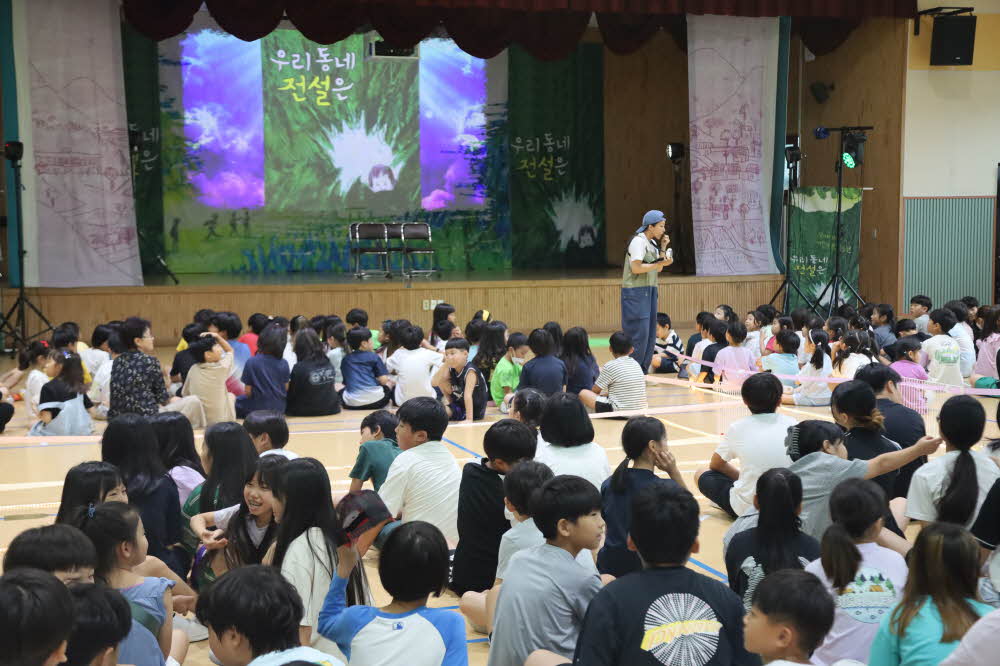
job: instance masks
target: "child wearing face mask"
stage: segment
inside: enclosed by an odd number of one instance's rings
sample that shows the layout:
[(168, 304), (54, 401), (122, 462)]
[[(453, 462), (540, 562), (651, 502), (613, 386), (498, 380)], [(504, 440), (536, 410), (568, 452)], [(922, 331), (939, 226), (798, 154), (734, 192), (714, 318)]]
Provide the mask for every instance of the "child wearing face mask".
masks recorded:
[(527, 338), (522, 332), (511, 333), (507, 341), (506, 355), (497, 363), (490, 380), (490, 393), (494, 402), (504, 414), (509, 413), (510, 400), (518, 387), (520, 377), (526, 357), (530, 350), (527, 343)]

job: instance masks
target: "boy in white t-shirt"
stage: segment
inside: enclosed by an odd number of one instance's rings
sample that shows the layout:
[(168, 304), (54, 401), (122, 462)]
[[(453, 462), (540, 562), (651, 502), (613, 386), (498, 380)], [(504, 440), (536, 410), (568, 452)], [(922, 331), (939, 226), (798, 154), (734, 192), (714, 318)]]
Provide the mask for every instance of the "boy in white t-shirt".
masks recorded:
[[(108, 411), (110, 407), (110, 385), (112, 362), (109, 361), (100, 365), (94, 376), (88, 395), (95, 406), (93, 416), (100, 420), (106, 420)], [(111, 331), (105, 343), (109, 348), (111, 361), (128, 350), (117, 331)]]
[[(695, 475), (695, 480), (702, 493), (732, 517), (737, 518), (752, 509), (757, 480), (767, 469), (790, 466), (791, 461), (786, 452), (784, 441), (789, 427), (795, 424), (796, 420), (788, 416), (775, 413), (781, 403), (783, 388), (781, 381), (770, 373), (758, 373), (747, 378), (741, 388), (741, 396), (752, 415), (732, 424), (713, 454), (708, 469), (699, 469)], [(739, 469), (731, 463), (737, 459), (741, 462)]]
[(956, 327), (957, 321), (953, 313), (949, 310), (941, 308), (931, 312), (928, 327), (928, 333), (934, 336), (922, 343), (922, 364), (927, 371), (931, 382), (959, 386), (964, 384), (961, 369), (961, 349), (959, 343), (947, 333)]
[(439, 528), (451, 545), (458, 542), (457, 513), (461, 473), (454, 455), (441, 440), (448, 425), (448, 415), (440, 401), (427, 397), (411, 398), (400, 407), (396, 414), (399, 421), (396, 431), (396, 438), (402, 452), (392, 462), (387, 476), (378, 493), (396, 522), (387, 524), (376, 540), (376, 545), (380, 547), (399, 524), (416, 520), (426, 521)]
[(619, 330), (610, 337), (610, 348), (613, 358), (603, 366), (592, 390), (580, 390), (579, 398), (588, 408), (600, 413), (619, 411), (641, 410), (647, 408), (646, 379), (641, 367), (630, 355), (633, 349), (629, 335)]
[(397, 331), (397, 335), (402, 346), (393, 353), (386, 361), (386, 368), (396, 381), (394, 392), (394, 403), (399, 406), (411, 398), (420, 397), (436, 397), (431, 381), (434, 374), (443, 363), (445, 357), (439, 352), (423, 347), (423, 330), (418, 326), (411, 325)]

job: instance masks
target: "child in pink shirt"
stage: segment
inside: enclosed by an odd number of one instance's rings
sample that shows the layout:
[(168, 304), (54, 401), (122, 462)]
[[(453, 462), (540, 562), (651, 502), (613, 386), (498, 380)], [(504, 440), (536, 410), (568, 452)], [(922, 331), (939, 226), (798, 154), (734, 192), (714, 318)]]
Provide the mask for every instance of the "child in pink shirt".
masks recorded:
[[(902, 378), (923, 381), (929, 381), (929, 375), (919, 362), (922, 344), (916, 335), (901, 337), (895, 344), (899, 359), (891, 364), (890, 368), (896, 371)], [(900, 390), (903, 404), (908, 407), (922, 413), (926, 407), (926, 398), (923, 391), (914, 387), (905, 387)]]
[(715, 361), (715, 375), (721, 378), (723, 390), (739, 390), (745, 378), (757, 372), (754, 355), (750, 349), (742, 346), (747, 336), (747, 329), (743, 323), (737, 321), (729, 323), (726, 334), (728, 346), (718, 351)]

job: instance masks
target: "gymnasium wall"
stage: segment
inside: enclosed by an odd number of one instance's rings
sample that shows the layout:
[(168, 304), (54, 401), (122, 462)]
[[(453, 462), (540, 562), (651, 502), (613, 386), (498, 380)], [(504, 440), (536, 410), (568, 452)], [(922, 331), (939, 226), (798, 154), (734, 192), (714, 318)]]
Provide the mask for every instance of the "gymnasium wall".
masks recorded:
[[(605, 48), (604, 69), (604, 110), (606, 242), (608, 264), (622, 265), (626, 244), (647, 210), (660, 207), (671, 220), (676, 216), (673, 209), (674, 179), (671, 165), (664, 152), (669, 142), (689, 142), (688, 99), (688, 56), (668, 33), (661, 31), (634, 54), (618, 56)], [(686, 188), (691, 176), (686, 161), (683, 168), (682, 219), (690, 220), (690, 197)], [(674, 237), (675, 245), (682, 240)]]
[[(874, 188), (864, 192), (861, 225), (859, 290), (866, 300), (902, 304), (902, 172), (900, 156), (903, 148), (903, 114), (905, 95), (908, 21), (904, 19), (867, 19), (835, 50), (803, 65), (800, 97), (798, 81), (791, 89), (801, 101), (802, 148), (805, 155), (799, 176), (803, 186), (836, 186), (834, 166), (839, 143), (836, 133), (823, 141), (813, 138), (813, 127), (873, 125), (876, 129), (868, 137), (864, 165), (852, 170), (845, 170), (844, 186)], [(829, 99), (820, 105), (810, 93), (809, 85), (814, 82), (835, 84)], [(797, 107), (789, 115), (789, 128), (796, 124), (799, 111)], [(792, 44), (792, 57), (799, 52), (798, 44)], [(792, 78), (797, 78), (796, 68), (792, 68)]]
[[(1000, 160), (1000, 124), (996, 123), (1000, 101), (1000, 0), (976, 1), (977, 29), (972, 67), (930, 67), (929, 62), (934, 20), (924, 16), (919, 37), (908, 31), (909, 49), (906, 95), (904, 154), (903, 160), (906, 262), (904, 297), (925, 292), (936, 304), (955, 296), (973, 295), (985, 302), (995, 301), (993, 282), (993, 258), (997, 165)], [(936, 272), (925, 249), (937, 245), (936, 254), (965, 259), (960, 275)], [(921, 1), (920, 10), (939, 5), (935, 2)]]

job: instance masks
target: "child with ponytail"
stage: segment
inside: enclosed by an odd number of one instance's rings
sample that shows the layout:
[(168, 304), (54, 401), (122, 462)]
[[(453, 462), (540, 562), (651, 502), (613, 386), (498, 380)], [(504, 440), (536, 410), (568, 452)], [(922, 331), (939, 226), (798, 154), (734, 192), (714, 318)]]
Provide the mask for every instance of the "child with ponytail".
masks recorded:
[[(642, 488), (655, 483), (674, 483), (684, 488), (685, 484), (672, 453), (668, 450), (666, 429), (660, 419), (644, 416), (634, 416), (629, 419), (622, 431), (622, 446), (626, 455), (613, 474), (601, 484), (602, 514), (606, 524), (606, 540), (598, 554), (597, 563), (599, 572), (617, 577), (642, 569), (641, 560), (635, 551), (629, 550), (626, 543), (631, 522), (631, 509), (632, 499)], [(670, 475), (670, 481), (660, 479), (654, 474), (657, 468)]]
[(906, 562), (900, 554), (875, 543), (882, 530), (886, 499), (884, 492), (877, 484), (858, 478), (842, 481), (832, 492), (829, 505), (832, 523), (823, 536), (821, 544), (821, 557), (808, 565), (806, 571), (815, 575), (822, 581), (836, 602), (834, 625), (822, 644), (812, 655), (812, 664), (826, 666), (844, 658), (866, 662), (881, 619), (889, 613), (901, 597), (908, 574)]
[(867, 331), (849, 330), (841, 336), (839, 346), (836, 350), (832, 362), (832, 376), (849, 379), (853, 379), (857, 369), (863, 365), (867, 365), (875, 361), (871, 349), (871, 339)]
[(872, 645), (867, 664), (871, 666), (917, 666), (939, 664), (954, 650), (971, 626), (994, 608), (976, 599), (979, 570), (979, 549), (974, 538), (961, 526), (948, 523), (934, 523), (925, 527), (918, 536), (909, 556), (909, 573), (900, 602), (891, 613), (883, 617)]
[(906, 516), (915, 520), (950, 522), (969, 527), (973, 524), (986, 497), (993, 485), (1000, 477), (1000, 469), (987, 453), (972, 450), (982, 437), (985, 429), (986, 415), (982, 404), (971, 395), (955, 395), (942, 405), (939, 415), (939, 428), (946, 445), (946, 453), (920, 467), (914, 472), (907, 497)]
[(731, 541), (725, 556), (730, 588), (742, 598), (745, 608), (749, 611), (757, 585), (766, 575), (782, 569), (800, 569), (819, 556), (820, 546), (816, 539), (801, 532), (802, 480), (787, 468), (771, 468), (757, 479), (754, 506), (758, 511), (758, 521), (755, 527), (739, 533)]
[(90, 411), (94, 405), (86, 394), (83, 365), (78, 354), (69, 351), (57, 350), (49, 353), (45, 368), (45, 374), (52, 379), (42, 386), (39, 397), (38, 415), (40, 420), (29, 430), (29, 435), (44, 436), (90, 435), (93, 427)]
[[(798, 375), (805, 378), (828, 378), (832, 373), (831, 349), (829, 345), (829, 335), (821, 329), (813, 329), (808, 332), (805, 338), (806, 364), (799, 370)], [(826, 382), (820, 381), (812, 381), (808, 379), (803, 382), (797, 382), (797, 386), (789, 393), (784, 395), (782, 399), (783, 404), (790, 404), (802, 406), (826, 406), (830, 404), (831, 394), (830, 386)]]
[[(848, 459), (870, 460), (882, 454), (900, 450), (900, 446), (884, 436), (884, 417), (877, 407), (877, 398), (871, 386), (864, 382), (855, 380), (838, 384), (832, 393), (831, 402), (831, 411), (836, 423), (846, 430), (843, 439)], [(893, 486), (898, 472), (894, 470), (874, 480), (880, 484), (888, 497), (893, 497)]]
[(128, 636), (121, 642), (118, 660), (122, 663), (163, 665), (168, 657), (179, 663), (184, 661), (189, 641), (183, 631), (173, 631), (171, 587), (175, 584), (167, 578), (141, 576), (133, 570), (146, 559), (147, 543), (141, 518), (136, 508), (122, 502), (106, 502), (98, 505), (91, 504), (78, 510), (73, 522), (94, 544), (97, 556), (94, 572), (95, 579), (123, 594), (132, 610), (132, 625)]

